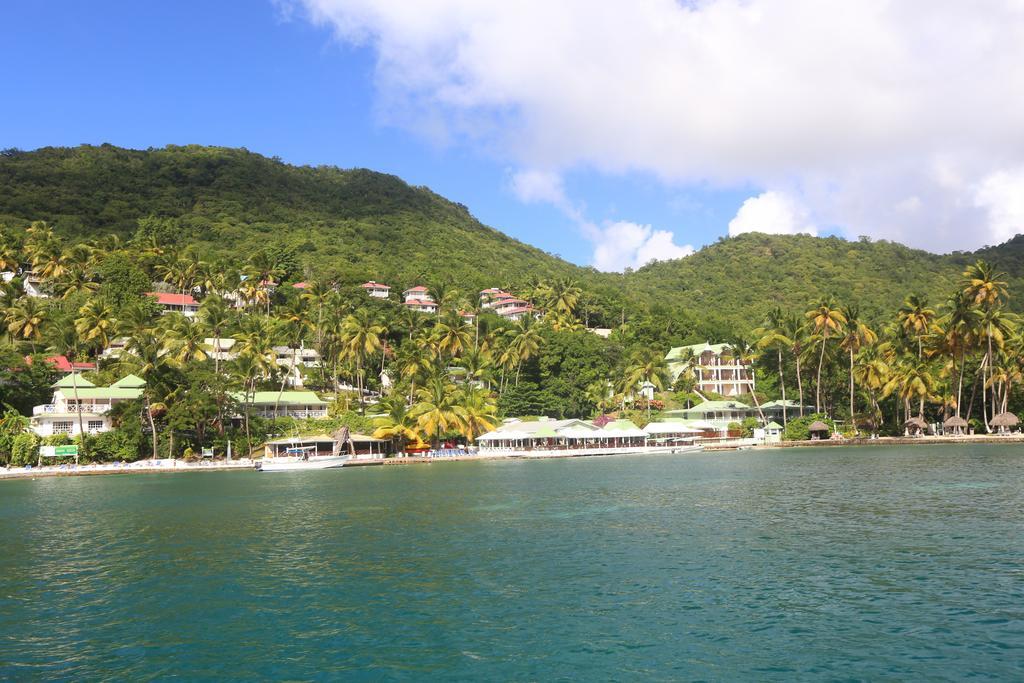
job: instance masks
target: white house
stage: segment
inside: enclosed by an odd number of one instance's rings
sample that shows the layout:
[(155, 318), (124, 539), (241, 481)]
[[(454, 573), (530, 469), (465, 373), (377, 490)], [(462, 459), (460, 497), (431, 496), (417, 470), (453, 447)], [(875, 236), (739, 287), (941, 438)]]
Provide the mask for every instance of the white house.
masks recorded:
[(674, 381), (690, 366), (694, 375), (697, 391), (710, 392), (729, 397), (753, 392), (755, 387), (754, 373), (751, 365), (738, 363), (734, 358), (727, 344), (714, 344), (707, 343), (673, 348), (667, 355), (666, 359)]
[(389, 298), (390, 288), (388, 285), (376, 282), (371, 280), (360, 285), (367, 293), (370, 297), (386, 299)]
[(164, 313), (173, 312), (181, 313), (189, 318), (193, 318), (198, 311), (199, 305), (191, 295), (187, 294), (168, 293), (160, 292), (147, 292), (146, 295), (155, 298), (162, 308)]
[(120, 402), (140, 398), (146, 381), (133, 375), (126, 376), (109, 387), (98, 387), (74, 372), (64, 377), (53, 385), (55, 391), (51, 403), (35, 406), (30, 423), (32, 431), (41, 436), (61, 434), (77, 435), (81, 433), (79, 427), (79, 413), (81, 417), (82, 428), (88, 433), (94, 434), (111, 430), (112, 426), (108, 413), (112, 407)]

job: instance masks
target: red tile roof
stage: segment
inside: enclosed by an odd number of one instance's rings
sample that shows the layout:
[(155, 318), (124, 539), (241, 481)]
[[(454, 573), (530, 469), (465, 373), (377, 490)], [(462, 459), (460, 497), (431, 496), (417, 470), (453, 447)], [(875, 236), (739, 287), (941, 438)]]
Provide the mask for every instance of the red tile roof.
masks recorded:
[[(74, 370), (96, 370), (96, 363), (84, 362), (70, 362), (68, 358), (64, 355), (56, 355), (45, 358), (45, 362), (49, 364), (56, 370), (68, 373)], [(31, 365), (33, 361), (31, 356), (25, 356), (26, 363)]]
[(292, 285), (292, 287), (299, 289), (304, 289), (308, 287), (308, 283), (304, 282), (297, 282)]
[(501, 311), (498, 314), (504, 316), (521, 313), (533, 311), (533, 306), (526, 306)]
[(407, 289), (402, 293), (415, 292), (427, 292), (428, 288), (425, 286), (418, 286)]
[(388, 285), (382, 283), (378, 283), (374, 281), (369, 281), (359, 286), (366, 288), (372, 288), (391, 289)]
[(185, 294), (185, 295), (173, 293), (153, 292), (148, 292), (145, 294), (156, 298), (157, 302), (163, 305), (197, 305), (197, 303), (191, 295)]

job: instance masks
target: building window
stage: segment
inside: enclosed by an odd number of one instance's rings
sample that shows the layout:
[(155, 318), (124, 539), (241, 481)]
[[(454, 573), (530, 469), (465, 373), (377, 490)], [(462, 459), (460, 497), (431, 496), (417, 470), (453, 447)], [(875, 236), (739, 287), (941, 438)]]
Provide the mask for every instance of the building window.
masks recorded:
[(54, 421), (52, 432), (55, 434), (63, 434), (70, 433), (72, 429), (73, 422), (69, 421)]
[(91, 420), (87, 422), (88, 426), (88, 431), (98, 431), (104, 429), (104, 422), (101, 420)]

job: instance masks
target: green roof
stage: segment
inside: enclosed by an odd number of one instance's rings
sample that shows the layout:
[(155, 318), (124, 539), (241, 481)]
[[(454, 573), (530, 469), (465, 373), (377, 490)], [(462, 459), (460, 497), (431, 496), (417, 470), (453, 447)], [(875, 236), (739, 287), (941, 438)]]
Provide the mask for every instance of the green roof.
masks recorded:
[(96, 385), (86, 379), (79, 374), (76, 380), (75, 375), (77, 373), (70, 373), (51, 385), (54, 388), (72, 388), (77, 385), (78, 389), (94, 387)]
[[(800, 405), (798, 402), (788, 399), (784, 401), (780, 400), (774, 400), (761, 404), (762, 409), (768, 409), (777, 407), (781, 408), (784, 404), (786, 408), (800, 409)], [(805, 408), (810, 406), (805, 406)]]
[(782, 430), (783, 426), (774, 421), (772, 421), (767, 424), (765, 428), (768, 429)]
[(130, 374), (111, 384), (111, 387), (116, 388), (141, 388), (146, 386), (146, 381), (133, 374)]
[(241, 392), (232, 393), (233, 398), (240, 402), (246, 402), (247, 397), (252, 405), (273, 405), (277, 404), (284, 405), (326, 405), (326, 401), (321, 400), (313, 391), (286, 391), (282, 392), (274, 391), (258, 391), (247, 396)]

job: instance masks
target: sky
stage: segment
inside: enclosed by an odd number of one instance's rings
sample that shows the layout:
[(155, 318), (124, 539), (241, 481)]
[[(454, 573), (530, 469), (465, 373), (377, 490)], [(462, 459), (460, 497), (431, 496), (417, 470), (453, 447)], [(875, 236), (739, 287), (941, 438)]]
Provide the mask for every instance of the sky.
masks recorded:
[(680, 258), (724, 236), (751, 231), (886, 238), (935, 252), (973, 249), (1007, 240), (1024, 228), (1024, 0), (634, 0), (630, 2), (579, 0), (233, 0), (49, 2), (0, 4), (0, 148), (110, 143), (135, 148), (192, 143), (243, 147), (293, 163), (367, 168), (392, 173), (465, 205), (484, 223), (573, 262), (611, 271), (638, 267), (654, 259)]

